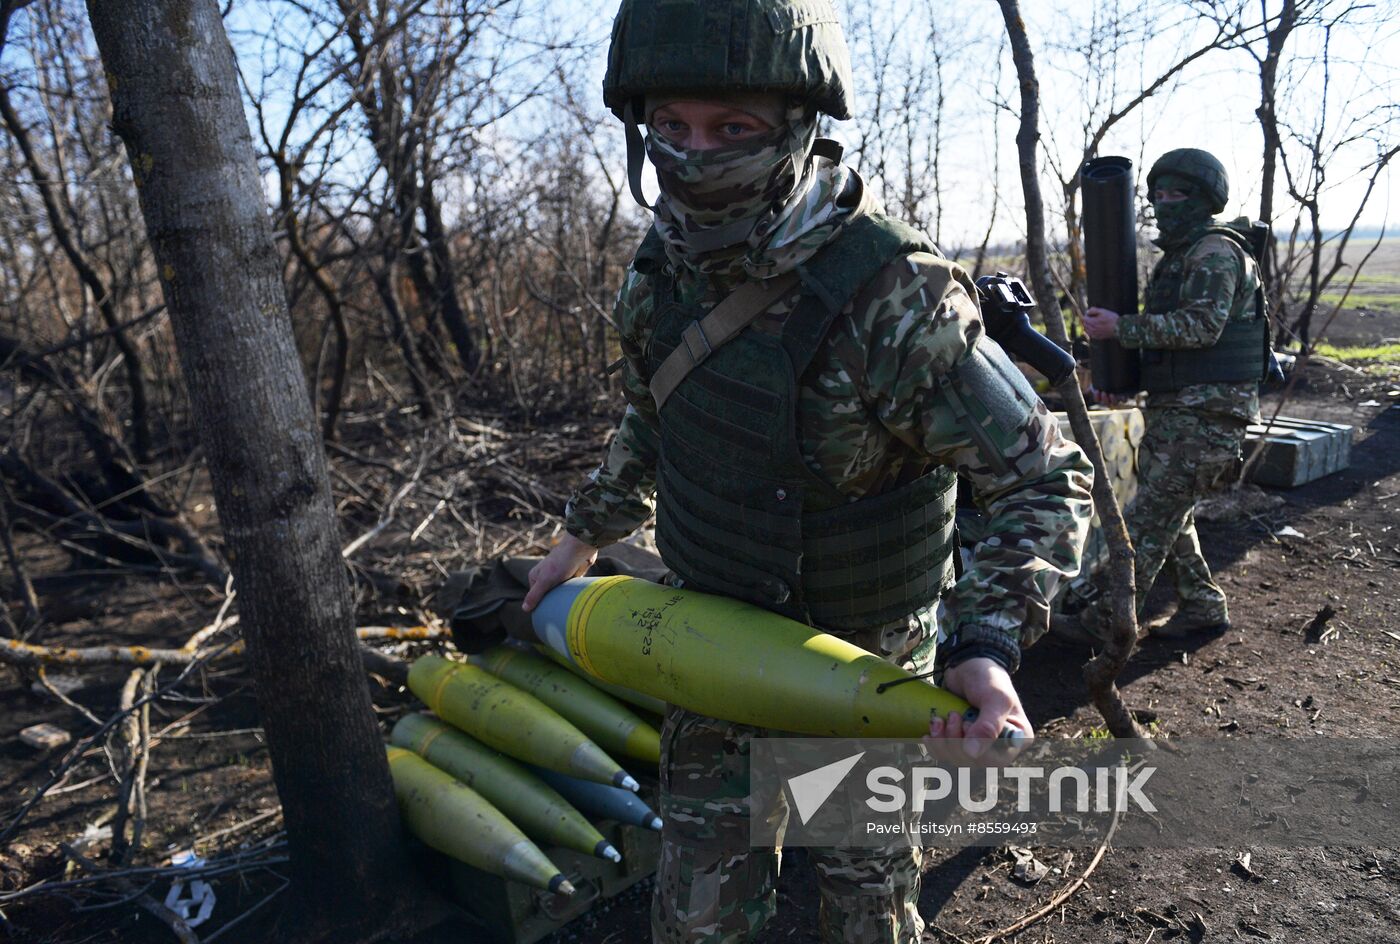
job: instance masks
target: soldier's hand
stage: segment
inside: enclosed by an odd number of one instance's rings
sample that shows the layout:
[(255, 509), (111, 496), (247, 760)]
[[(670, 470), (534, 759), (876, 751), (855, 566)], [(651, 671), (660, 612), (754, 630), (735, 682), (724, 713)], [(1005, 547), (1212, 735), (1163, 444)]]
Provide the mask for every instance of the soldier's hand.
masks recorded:
[(529, 588), (522, 604), (522, 609), (527, 613), (533, 610), (543, 596), (564, 581), (584, 574), (597, 559), (599, 549), (566, 532), (545, 558), (535, 565), (528, 573)]
[(1111, 310), (1097, 307), (1091, 307), (1084, 314), (1082, 319), (1085, 332), (1092, 340), (1105, 340), (1115, 338), (1118, 333), (1119, 314)]
[(976, 720), (968, 723), (958, 714), (945, 719), (936, 717), (931, 721), (929, 736), (933, 738), (972, 739), (966, 746), (967, 753), (975, 757), (1008, 726), (1022, 731), (1027, 739), (1033, 737), (1033, 730), (1009, 675), (1003, 667), (991, 659), (972, 658), (951, 667), (944, 674), (943, 687), (967, 700), (978, 712)]

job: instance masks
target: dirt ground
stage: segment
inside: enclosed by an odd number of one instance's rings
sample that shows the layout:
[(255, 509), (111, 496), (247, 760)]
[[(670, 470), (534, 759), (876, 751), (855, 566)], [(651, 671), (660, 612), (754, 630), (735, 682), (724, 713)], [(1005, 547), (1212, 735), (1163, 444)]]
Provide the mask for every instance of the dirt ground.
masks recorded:
[[(1157, 735), (1223, 737), (1391, 737), (1400, 700), (1400, 459), (1400, 374), (1382, 369), (1363, 370), (1323, 364), (1311, 368), (1283, 412), (1356, 426), (1350, 470), (1296, 489), (1266, 491), (1241, 508), (1204, 508), (1199, 522), (1207, 557), (1230, 596), (1236, 627), (1225, 637), (1188, 644), (1149, 641), (1136, 653), (1121, 683), (1128, 704), (1154, 718)], [(1086, 884), (1051, 917), (1015, 938), (1027, 942), (1120, 942), (1225, 940), (1375, 942), (1400, 940), (1400, 842), (1380, 835), (1375, 848), (1130, 850), (1110, 848)], [(274, 859), (279, 826), (276, 797), (247, 676), (236, 658), (219, 661), (151, 712), (154, 741), (143, 864), (159, 864), (170, 852), (193, 847), (205, 855), (245, 848)], [(75, 571), (28, 548), (51, 625), (44, 643), (85, 646), (119, 640), (177, 646), (214, 613), (218, 597), (205, 587)], [(935, 925), (927, 940), (976, 939), (1032, 911), (1083, 872), (1090, 853), (1032, 849), (1053, 871), (1033, 887), (1012, 879), (1010, 852), (993, 848), (931, 854), (921, 907)], [(55, 847), (109, 821), (116, 797), (102, 749), (93, 748), (29, 816), (14, 843), (0, 851), (0, 892), (51, 874), (63, 863)], [(17, 741), (18, 730), (44, 720), (83, 736), (93, 725), (9, 667), (0, 669), (0, 814), (3, 824), (46, 777), (56, 755), (40, 755)], [(56, 897), (0, 910), (0, 941), (66, 943), (171, 941), (170, 931), (132, 904), (75, 912), (75, 902)], [(1085, 653), (1050, 639), (1029, 649), (1017, 681), (1042, 736), (1086, 735), (1101, 723), (1078, 682)], [(646, 941), (650, 883), (645, 882), (548, 939), (553, 943)], [(786, 854), (780, 882), (780, 915), (763, 940), (815, 940), (815, 876), (799, 850)], [(275, 860), (266, 869), (213, 883), (219, 902), (214, 919), (199, 929), (205, 939), (279, 887)], [(72, 701), (105, 718), (115, 707), (125, 671), (102, 669), (48, 676)], [(1400, 335), (1400, 314), (1384, 308), (1338, 323), (1369, 343)], [(1335, 609), (1334, 634), (1318, 645), (1305, 644), (1301, 628), (1329, 603)], [(410, 704), (381, 685), (375, 701), (387, 728)], [(362, 622), (411, 622), (414, 614), (380, 601)], [(592, 459), (556, 463), (553, 473), (562, 488)], [(261, 941), (250, 921), (219, 940)], [(1234, 865), (1244, 851), (1252, 854), (1248, 875)], [(400, 645), (385, 650), (403, 657), (413, 650)], [(104, 846), (99, 840), (88, 853), (100, 860)]]

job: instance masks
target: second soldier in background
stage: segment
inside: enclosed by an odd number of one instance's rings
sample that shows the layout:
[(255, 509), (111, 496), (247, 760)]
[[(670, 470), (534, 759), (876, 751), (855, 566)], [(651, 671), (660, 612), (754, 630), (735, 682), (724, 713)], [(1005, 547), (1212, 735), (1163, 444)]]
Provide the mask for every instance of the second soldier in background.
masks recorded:
[[(1237, 227), (1217, 224), (1214, 218), (1227, 204), (1229, 188), (1226, 170), (1212, 154), (1186, 147), (1166, 153), (1154, 163), (1146, 178), (1159, 233), (1156, 243), (1165, 253), (1153, 269), (1141, 314), (1126, 314), (1090, 307), (1084, 319), (1086, 333), (1093, 339), (1117, 338), (1125, 348), (1142, 351), (1142, 388), (1147, 392), (1146, 433), (1138, 451), (1139, 489), (1125, 516), (1135, 551), (1137, 605), (1140, 615), (1147, 595), (1164, 566), (1172, 575), (1179, 605), (1173, 617), (1149, 628), (1154, 635), (1220, 634), (1230, 627), (1226, 596), (1209, 572), (1195, 528), (1193, 506), (1202, 497), (1229, 481), (1240, 457), (1248, 423), (1259, 420), (1259, 384), (1269, 364), (1268, 320), (1263, 313), (1259, 272), (1247, 237)], [(1086, 609), (1080, 623), (1091, 638), (1100, 635), (1107, 620), (1101, 607)]]
[[(924, 234), (883, 214), (856, 171), (840, 162), (839, 148), (816, 137), (818, 116), (851, 117), (851, 66), (835, 11), (825, 0), (625, 0), (615, 22), (604, 99), (628, 127), (629, 175), (639, 200), (641, 162), (651, 160), (661, 188), (652, 228), (636, 253), (614, 311), (625, 358), (626, 411), (604, 461), (568, 502), (565, 537), (532, 572), (528, 608), (557, 583), (586, 571), (600, 547), (625, 537), (657, 513), (657, 543), (675, 584), (745, 599), (849, 639), (884, 658), (902, 662), (936, 631), (933, 613), (941, 596), (947, 603), (947, 632), (936, 653), (945, 684), (981, 710), (976, 724), (935, 723), (934, 736), (994, 738), (1005, 725), (1031, 730), (1012, 683), (1023, 641), (1044, 633), (1054, 589), (1077, 572), (1091, 512), (1090, 467), (1003, 352), (983, 335), (975, 289), (961, 268), (944, 260)], [(658, 942), (752, 941), (776, 909), (777, 851), (750, 848), (748, 741), (758, 730), (671, 707), (664, 724), (661, 767), (663, 846), (651, 921)], [(821, 890), (820, 937), (827, 942), (917, 942), (925, 924), (918, 910), (920, 850), (898, 845), (881, 854), (849, 849), (812, 850)], [(953, 490), (956, 473), (971, 480), (988, 517), (987, 533), (960, 579), (954, 580)], [(738, 321), (731, 341), (696, 324), (722, 304)]]

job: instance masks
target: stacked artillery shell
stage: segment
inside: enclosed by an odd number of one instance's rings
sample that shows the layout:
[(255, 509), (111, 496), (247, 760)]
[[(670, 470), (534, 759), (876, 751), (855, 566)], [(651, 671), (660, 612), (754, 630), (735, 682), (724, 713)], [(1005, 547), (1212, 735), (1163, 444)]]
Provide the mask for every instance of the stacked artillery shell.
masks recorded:
[(887, 684), (912, 679), (911, 673), (843, 640), (739, 600), (661, 586), (631, 577), (574, 578), (549, 592), (531, 616), (536, 637), (595, 677), (647, 693), (694, 712), (733, 721), (811, 735), (859, 737), (920, 737), (926, 735), (931, 713), (967, 712), (967, 701), (929, 684)]
[(622, 858), (614, 847), (563, 797), (520, 764), (483, 745), (439, 720), (418, 714), (405, 716), (397, 723), (390, 737), (394, 745), (411, 751), (476, 791), (533, 839), (552, 845), (558, 845), (617, 862)]
[(598, 679), (589, 675), (562, 655), (545, 645), (539, 644), (533, 648), (538, 652), (600, 690), (660, 718), (664, 718), (667, 707), (665, 702), (658, 698)]
[(489, 746), (517, 758), (542, 767), (586, 779), (636, 790), (638, 783), (581, 732), (544, 703), (475, 665), (455, 662), (433, 655), (425, 655), (414, 662), (409, 671), (409, 688), (441, 718)]
[(1145, 419), (1141, 411), (1136, 409), (1129, 412), (1127, 420), (1127, 433), (1129, 441), (1135, 451), (1140, 444), (1145, 434)]
[(400, 812), (410, 832), (431, 847), (479, 869), (553, 892), (572, 895), (574, 889), (560, 871), (524, 834), (482, 796), (412, 752), (388, 746), (389, 761)]
[(592, 815), (659, 831), (662, 827), (661, 818), (635, 794), (622, 789), (579, 779), (540, 768), (532, 768), (536, 775), (580, 810)]
[(471, 659), (474, 663), (539, 699), (572, 723), (601, 747), (615, 756), (622, 754), (645, 761), (655, 767), (660, 761), (660, 735), (656, 729), (611, 697), (564, 668), (531, 652), (508, 646), (497, 646)]
[[(1146, 428), (1141, 411), (1135, 408), (1090, 411), (1089, 417), (1104, 456), (1105, 466), (1120, 506), (1125, 508), (1137, 493), (1136, 450)], [(1067, 417), (1060, 416), (1062, 434), (1072, 437)], [(1094, 520), (1095, 527), (1099, 524), (1097, 515)]]
[(1105, 462), (1105, 468), (1109, 476), (1115, 494), (1121, 506), (1126, 504), (1126, 492), (1134, 477), (1132, 448), (1127, 437), (1126, 424), (1126, 411), (1106, 411), (1103, 421), (1095, 425)]

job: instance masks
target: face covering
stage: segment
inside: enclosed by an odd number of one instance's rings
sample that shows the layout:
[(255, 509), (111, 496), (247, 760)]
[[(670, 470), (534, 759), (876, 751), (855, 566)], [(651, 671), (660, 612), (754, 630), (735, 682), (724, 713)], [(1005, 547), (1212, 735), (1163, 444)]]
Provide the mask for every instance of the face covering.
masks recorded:
[(799, 113), (779, 128), (731, 146), (707, 150), (695, 150), (678, 147), (659, 134), (649, 133), (646, 140), (647, 154), (655, 168), (661, 192), (656, 208), (658, 226), (669, 243), (687, 259), (733, 247), (741, 246), (765, 235), (783, 206), (810, 185), (809, 160), (816, 129), (816, 120)]
[(1152, 205), (1159, 233), (1158, 244), (1171, 245), (1184, 241), (1198, 227), (1212, 218), (1213, 208), (1210, 202), (1191, 181), (1171, 175), (1163, 175), (1157, 182), (1156, 189), (1180, 190), (1188, 194), (1187, 199), (1175, 201), (1154, 201)]

